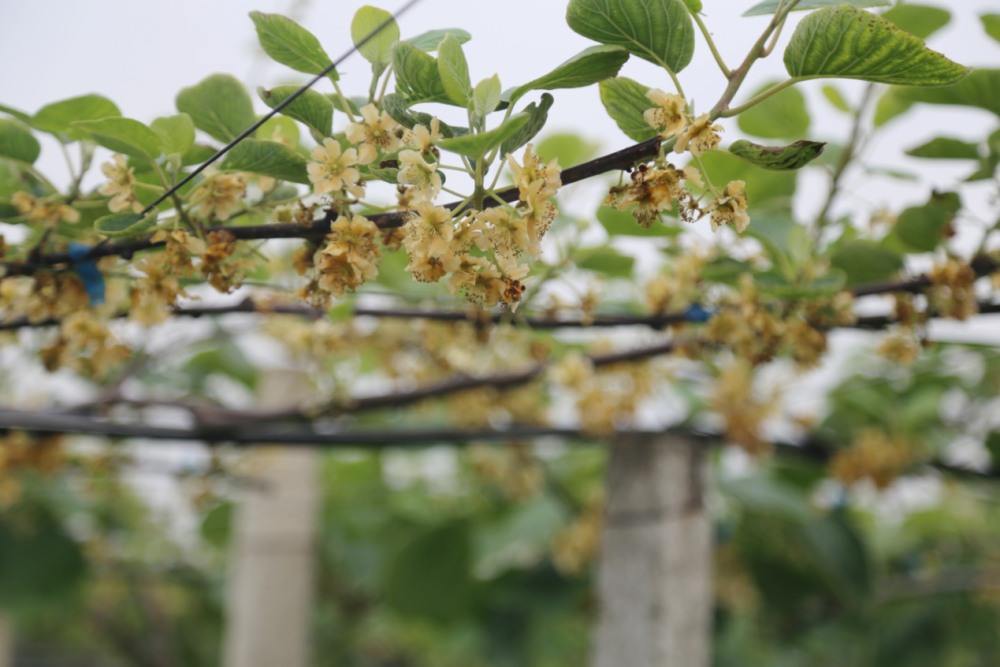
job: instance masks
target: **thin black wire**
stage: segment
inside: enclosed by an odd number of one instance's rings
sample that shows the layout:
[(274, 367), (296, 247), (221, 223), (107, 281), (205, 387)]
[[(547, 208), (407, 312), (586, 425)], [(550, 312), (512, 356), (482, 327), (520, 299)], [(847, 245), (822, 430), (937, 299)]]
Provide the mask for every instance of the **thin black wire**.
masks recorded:
[[(324, 78), (338, 66), (411, 8), (422, 0), (409, 0), (406, 4), (343, 54), (305, 84), (226, 145), (184, 178), (170, 188), (144, 209), (139, 215), (145, 216), (187, 184), (211, 165), (242, 141), (254, 133), (266, 122), (276, 115), (319, 81)], [(99, 244), (78, 259), (77, 261), (89, 258), (92, 252), (102, 244)]]

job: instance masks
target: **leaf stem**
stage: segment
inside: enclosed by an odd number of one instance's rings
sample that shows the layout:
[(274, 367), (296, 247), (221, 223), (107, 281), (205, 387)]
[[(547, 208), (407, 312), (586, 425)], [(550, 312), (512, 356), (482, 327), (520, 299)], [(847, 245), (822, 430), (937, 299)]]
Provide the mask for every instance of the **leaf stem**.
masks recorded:
[(721, 56), (711, 35), (703, 21), (699, 15), (688, 6), (689, 11), (703, 35), (710, 49), (713, 56), (722, 72), (727, 79), (731, 77), (731, 71), (725, 63)]
[(722, 112), (719, 116), (726, 118), (737, 116), (762, 102), (781, 91), (803, 80), (799, 77), (792, 77), (765, 90), (744, 104), (737, 107), (734, 107)]

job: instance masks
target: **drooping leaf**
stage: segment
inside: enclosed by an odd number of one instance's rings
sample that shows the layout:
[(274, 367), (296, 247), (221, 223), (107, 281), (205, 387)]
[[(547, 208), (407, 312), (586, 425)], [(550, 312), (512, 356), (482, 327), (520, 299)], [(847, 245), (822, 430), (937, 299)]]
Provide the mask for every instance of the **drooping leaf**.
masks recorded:
[(938, 137), (926, 143), (906, 151), (906, 154), (914, 157), (930, 159), (979, 159), (980, 155), (978, 145), (953, 138)]
[[(309, 74), (318, 74), (333, 63), (316, 37), (300, 25), (284, 16), (253, 11), (249, 15), (255, 26), (261, 47), (272, 59), (294, 70)], [(335, 69), (327, 75), (334, 81), (338, 81), (339, 77)]]
[(961, 200), (956, 193), (934, 193), (926, 205), (907, 208), (901, 213), (892, 232), (910, 249), (917, 252), (931, 252), (944, 240), (943, 234), (961, 207)]
[(0, 119), (0, 156), (26, 163), (33, 164), (40, 154), (41, 148), (40, 144), (27, 127), (16, 121), (5, 119)]
[(226, 156), (221, 165), (221, 169), (232, 171), (243, 171), (272, 177), (276, 179), (306, 184), (310, 183), (306, 167), (306, 160), (300, 155), (279, 142), (253, 139), (245, 139), (234, 147)]
[(588, 48), (565, 62), (549, 73), (515, 89), (510, 96), (511, 105), (530, 90), (552, 90), (585, 87), (616, 76), (623, 65), (629, 58), (629, 51), (617, 46), (597, 45)]
[(153, 161), (161, 154), (162, 142), (159, 135), (141, 122), (127, 118), (114, 117), (98, 120), (73, 122), (73, 127), (83, 130), (97, 143), (113, 151), (146, 161)]
[[(417, 124), (421, 124), (426, 127), (430, 127), (433, 117), (429, 114), (408, 109), (406, 102), (400, 95), (393, 93), (384, 96), (382, 105), (384, 109), (394, 120), (410, 130)], [(463, 127), (452, 127), (443, 122), (439, 121), (440, 130), (443, 136), (447, 138), (468, 134), (468, 129)]]
[(903, 267), (903, 259), (899, 254), (873, 241), (860, 239), (855, 239), (841, 245), (831, 258), (831, 265), (847, 273), (848, 285), (857, 285), (877, 282), (890, 279)]
[[(891, 0), (803, 0), (792, 9), (792, 11), (803, 11), (849, 4), (858, 7), (885, 7), (891, 5)], [(779, 6), (780, 0), (764, 0), (743, 13), (744, 17), (775, 14)]]
[[(810, 126), (810, 119), (805, 97), (797, 88), (789, 87), (775, 94), (742, 113), (738, 117), (738, 124), (741, 130), (752, 136), (769, 139), (795, 139), (806, 135)], [(753, 94), (760, 94), (778, 82), (773, 82), (762, 87)]]
[(520, 113), (509, 118), (506, 122), (490, 131), (478, 134), (470, 134), (440, 141), (438, 145), (441, 149), (477, 159), (480, 159), (490, 150), (500, 145), (507, 139), (514, 135), (531, 119), (528, 113)]
[(947, 11), (939, 8), (912, 4), (897, 4), (896, 6), (881, 15), (892, 22), (901, 29), (924, 40), (928, 38), (935, 32), (949, 23), (952, 15)]
[(800, 141), (788, 146), (771, 147), (758, 145), (745, 140), (739, 140), (730, 146), (729, 151), (741, 159), (755, 165), (766, 169), (782, 171), (801, 169), (821, 155), (826, 145), (824, 142)]
[(942, 88), (925, 89), (917, 88), (901, 88), (890, 91), (902, 100), (909, 103), (918, 102), (943, 105), (969, 106), (989, 110), (1000, 117), (1000, 97), (997, 93), (1000, 88), (1000, 69), (977, 69), (959, 83)]
[(0, 112), (11, 116), (25, 124), (30, 126), (32, 123), (32, 119), (31, 115), (27, 113), (6, 105), (0, 104)]
[(455, 104), (462, 106), (467, 106), (472, 96), (472, 85), (467, 61), (460, 43), (453, 35), (447, 35), (439, 45), (437, 65), (441, 81), (450, 100)]
[(514, 152), (532, 140), (544, 126), (547, 120), (549, 110), (554, 102), (553, 96), (544, 92), (539, 103), (532, 103), (521, 111), (529, 116), (529, 120), (514, 134), (502, 143), (500, 155), (504, 156)]
[(624, 76), (602, 81), (599, 85), (601, 99), (607, 112), (625, 134), (634, 141), (645, 141), (657, 135), (657, 131), (648, 124), (643, 117), (643, 112), (655, 106), (645, 95), (650, 88)]
[(822, 91), (827, 100), (837, 109), (846, 113), (851, 112), (851, 107), (842, 94), (839, 89), (831, 85), (826, 85), (822, 87)]
[(486, 116), (496, 110), (500, 102), (502, 92), (501, 85), (498, 75), (480, 81), (476, 86), (472, 94), (472, 103), (471, 107), (474, 117), (481, 120), (486, 118)]
[(464, 44), (471, 39), (471, 34), (462, 29), (456, 28), (448, 28), (444, 29), (431, 30), (411, 38), (405, 40), (413, 46), (425, 52), (432, 52), (437, 50), (440, 44), (446, 36), (451, 35), (455, 37), (459, 42)]
[(195, 126), (189, 115), (184, 112), (176, 115), (157, 118), (152, 122), (150, 127), (160, 137), (163, 153), (167, 155), (175, 154), (184, 155), (195, 143)]
[[(320, 137), (328, 137), (332, 135), (333, 104), (329, 98), (313, 90), (308, 90), (282, 109), (281, 113), (304, 124)], [(269, 90), (259, 87), (257, 91), (259, 98), (272, 109), (276, 107), (298, 90), (298, 86), (278, 86)]]
[(790, 76), (802, 78), (836, 77), (861, 79), (872, 82), (911, 86), (942, 86), (956, 83), (966, 77), (970, 70), (927, 48), (922, 40), (901, 30), (888, 20), (855, 7), (844, 5), (816, 11), (805, 18), (797, 27), (785, 52), (784, 61)]
[(122, 115), (115, 104), (103, 96), (91, 94), (60, 101), (47, 105), (38, 111), (31, 120), (31, 126), (39, 130), (53, 134), (61, 138), (79, 139), (85, 136), (82, 132), (73, 128), (72, 123), (76, 121), (87, 120), (96, 120), (109, 117), (118, 117)]
[(224, 74), (213, 74), (194, 86), (182, 89), (178, 94), (175, 101), (178, 111), (189, 115), (197, 128), (218, 141), (228, 143), (252, 125), (256, 120), (251, 99), (243, 85), (234, 77)]
[(157, 221), (157, 212), (153, 211), (145, 216), (133, 213), (120, 213), (103, 216), (94, 222), (94, 230), (108, 238), (118, 238), (136, 236), (144, 233), (155, 225)]
[(1000, 14), (983, 14), (980, 18), (986, 33), (996, 41), (1000, 42)]
[(357, 45), (374, 32), (379, 31), (358, 48), (359, 53), (367, 60), (375, 65), (384, 66), (390, 64), (392, 44), (400, 38), (399, 27), (392, 14), (385, 10), (368, 5), (360, 8), (354, 15), (351, 26), (351, 32), (353, 43)]
[(599, 43), (620, 46), (639, 57), (677, 73), (683, 70), (692, 60), (695, 42), (695, 28), (687, 9), (681, 0), (571, 0), (566, 15), (568, 25), (576, 32)]
[(392, 47), (392, 61), (397, 83), (397, 91), (410, 105), (425, 102), (439, 102), (447, 104), (453, 104), (446, 91), (440, 75), (436, 59), (405, 41), (398, 41)]

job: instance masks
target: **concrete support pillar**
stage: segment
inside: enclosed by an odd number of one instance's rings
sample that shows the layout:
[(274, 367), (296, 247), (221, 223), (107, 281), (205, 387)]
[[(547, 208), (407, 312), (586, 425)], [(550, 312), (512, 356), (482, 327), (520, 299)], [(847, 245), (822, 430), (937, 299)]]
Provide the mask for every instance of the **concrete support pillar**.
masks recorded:
[(704, 505), (707, 470), (704, 445), (672, 434), (652, 437), (621, 436), (613, 443), (608, 470), (608, 499), (597, 580), (599, 619), (592, 652), (592, 667), (709, 667), (710, 661), (713, 556), (712, 523)]

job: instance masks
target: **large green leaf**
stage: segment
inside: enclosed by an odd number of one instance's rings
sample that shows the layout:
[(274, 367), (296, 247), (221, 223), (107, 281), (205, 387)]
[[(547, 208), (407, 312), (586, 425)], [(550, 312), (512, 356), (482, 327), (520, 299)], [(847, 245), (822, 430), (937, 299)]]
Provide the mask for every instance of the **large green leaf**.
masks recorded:
[(949, 23), (951, 16), (949, 12), (940, 8), (909, 4), (899, 4), (881, 15), (892, 22), (902, 30), (925, 40), (935, 32)]
[(980, 18), (984, 28), (988, 35), (1000, 43), (1000, 14), (983, 14)]
[(914, 88), (902, 88), (891, 91), (904, 102), (920, 102), (934, 104), (968, 106), (982, 108), (1000, 116), (1000, 69), (977, 69), (959, 83), (943, 88), (926, 89)]
[(384, 66), (390, 63), (392, 45), (399, 39), (400, 33), (398, 25), (391, 14), (385, 10), (368, 5), (362, 7), (355, 13), (351, 26), (352, 41), (356, 45), (378, 29), (378, 32), (358, 48), (359, 53), (367, 60), (375, 65)]
[(473, 592), (471, 535), (468, 522), (461, 521), (441, 524), (430, 528), (403, 546), (389, 561), (384, 575), (383, 594), (388, 605), (405, 614), (428, 617), (440, 621), (459, 619), (469, 613)]
[(219, 141), (228, 143), (252, 125), (256, 120), (251, 99), (243, 85), (234, 77), (224, 74), (214, 74), (206, 78), (197, 85), (182, 89), (178, 94), (175, 101), (178, 111), (188, 114), (197, 128)]
[(497, 74), (491, 77), (480, 81), (472, 92), (471, 107), (473, 117), (481, 121), (489, 114), (496, 110), (501, 100), (502, 91), (500, 80)]
[(597, 248), (589, 248), (579, 251), (575, 258), (575, 262), (578, 268), (593, 271), (604, 275), (610, 278), (629, 278), (632, 274), (634, 263), (634, 258), (623, 254), (609, 246), (602, 246)]
[[(281, 110), (281, 113), (304, 124), (320, 137), (328, 137), (332, 135), (333, 104), (329, 98), (315, 91), (309, 89)], [(299, 86), (278, 86), (269, 90), (259, 86), (256, 93), (272, 110), (298, 90)]]
[(392, 50), (392, 61), (397, 83), (397, 92), (410, 104), (433, 101), (448, 104), (453, 104), (446, 91), (440, 75), (436, 59), (404, 40), (394, 43)]
[(970, 70), (925, 47), (922, 40), (901, 30), (888, 20), (860, 9), (845, 5), (817, 11), (806, 17), (797, 27), (785, 52), (784, 59), (787, 71), (794, 77), (805, 78), (835, 77), (860, 79), (872, 82), (912, 86), (942, 86), (955, 83), (966, 77)]
[(507, 139), (515, 135), (530, 119), (529, 113), (520, 113), (509, 118), (506, 122), (490, 131), (478, 134), (470, 134), (443, 140), (437, 143), (441, 149), (477, 159), (481, 159), (488, 151), (500, 145)]
[(765, 169), (783, 171), (800, 169), (821, 155), (826, 145), (822, 142), (800, 141), (788, 146), (771, 147), (759, 145), (743, 140), (732, 143), (729, 150), (732, 154), (750, 163)]
[(0, 119), (0, 156), (31, 164), (40, 156), (41, 147), (38, 141), (24, 124), (12, 120)]
[(437, 50), (440, 44), (448, 35), (452, 35), (461, 43), (467, 43), (471, 38), (471, 34), (462, 29), (454, 28), (431, 30), (411, 38), (405, 40), (413, 46), (425, 52), (432, 52)]
[(38, 111), (32, 119), (30, 123), (34, 128), (65, 138), (79, 139), (85, 136), (81, 131), (73, 128), (72, 123), (76, 121), (87, 120), (95, 120), (110, 117), (118, 117), (122, 115), (115, 104), (103, 96), (91, 94), (60, 101), (47, 105)]
[(616, 76), (629, 57), (628, 51), (617, 46), (597, 45), (588, 48), (560, 65), (551, 72), (517, 88), (510, 96), (511, 105), (530, 90), (552, 90), (585, 87)]
[(627, 136), (635, 141), (645, 141), (657, 135), (657, 131), (649, 125), (643, 117), (643, 112), (655, 106), (645, 95), (649, 88), (631, 79), (624, 77), (611, 78), (600, 82), (599, 87), (601, 99), (608, 113), (618, 126)]
[(437, 65), (441, 81), (450, 100), (457, 105), (467, 106), (472, 96), (472, 85), (467, 61), (460, 42), (453, 35), (447, 35), (439, 45)]
[[(318, 74), (333, 63), (316, 37), (306, 29), (284, 16), (253, 11), (250, 16), (256, 28), (261, 46), (265, 52), (276, 61), (297, 71), (309, 74)], [(335, 69), (328, 74), (333, 81), (339, 80)]]
[(676, 73), (682, 71), (692, 60), (695, 42), (695, 28), (687, 9), (681, 0), (571, 0), (567, 10), (566, 20), (572, 30), (580, 34), (603, 44), (622, 46), (637, 56), (655, 64), (660, 65)]
[(548, 111), (554, 101), (553, 96), (548, 93), (543, 93), (539, 104), (531, 103), (521, 112), (529, 116), (529, 120), (521, 128), (502, 143), (500, 153), (501, 157), (511, 153), (531, 141), (545, 125), (548, 117)]
[(157, 133), (139, 121), (127, 118), (114, 117), (98, 120), (73, 122), (73, 126), (84, 131), (97, 143), (113, 151), (146, 161), (153, 161), (160, 155), (162, 148), (162, 141)]
[[(794, 7), (792, 11), (802, 11), (837, 6), (847, 4), (859, 7), (884, 7), (892, 5), (890, 0), (803, 0)], [(764, 0), (743, 13), (744, 17), (773, 14), (777, 11), (780, 0)]]
[(926, 205), (908, 208), (901, 213), (893, 232), (909, 249), (919, 252), (931, 252), (944, 240), (944, 232), (962, 206), (958, 195), (954, 193), (934, 193)]
[(978, 145), (953, 138), (938, 137), (930, 141), (907, 151), (907, 155), (920, 158), (933, 159), (979, 159), (980, 155)]
[(576, 134), (568, 133), (549, 134), (535, 146), (535, 152), (545, 163), (555, 158), (563, 168), (571, 167), (582, 163), (594, 157), (600, 148), (600, 143), (591, 142)]
[(857, 239), (846, 242), (840, 246), (831, 258), (832, 265), (846, 273), (849, 285), (857, 285), (877, 282), (890, 279), (903, 267), (903, 259), (899, 254), (873, 241)]
[(33, 504), (25, 508), (24, 502), (6, 509), (0, 522), (0, 603), (6, 608), (16, 605), (29, 606), (37, 610), (40, 604), (69, 600), (87, 572), (87, 561), (79, 545), (48, 510)]
[(182, 113), (172, 116), (156, 118), (149, 127), (160, 137), (163, 151), (166, 155), (176, 154), (183, 155), (195, 144), (195, 128), (193, 122), (188, 114)]
[(265, 140), (245, 139), (234, 147), (227, 155), (220, 167), (225, 170), (249, 172), (273, 177), (277, 179), (306, 184), (310, 183), (306, 167), (306, 160), (297, 153), (279, 142)]
[[(769, 139), (795, 139), (805, 136), (810, 126), (810, 118), (804, 95), (796, 88), (790, 87), (775, 94), (739, 115), (738, 124), (741, 130), (752, 136)], [(778, 82), (772, 82), (761, 87), (754, 95), (764, 92)]]

